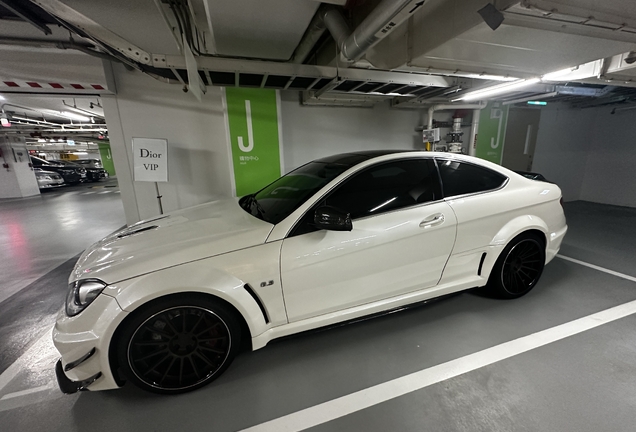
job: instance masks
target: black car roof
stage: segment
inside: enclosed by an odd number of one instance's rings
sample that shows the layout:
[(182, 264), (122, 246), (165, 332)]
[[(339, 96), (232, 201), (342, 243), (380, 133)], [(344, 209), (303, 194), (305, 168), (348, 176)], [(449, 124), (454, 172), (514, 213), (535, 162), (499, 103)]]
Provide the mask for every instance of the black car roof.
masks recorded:
[(416, 150), (369, 150), (367, 151), (363, 151), (344, 153), (330, 156), (316, 160), (314, 161), (317, 162), (331, 164), (336, 164), (351, 167), (367, 160), (377, 157), (392, 154), (418, 151)]

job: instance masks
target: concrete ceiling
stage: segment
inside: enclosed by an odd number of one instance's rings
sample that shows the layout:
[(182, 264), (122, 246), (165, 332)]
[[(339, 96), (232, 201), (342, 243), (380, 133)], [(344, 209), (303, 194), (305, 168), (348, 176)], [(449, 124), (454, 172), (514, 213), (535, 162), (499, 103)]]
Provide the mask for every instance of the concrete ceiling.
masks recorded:
[[(585, 78), (584, 82), (636, 86), (636, 68), (624, 61), (627, 52), (636, 50), (636, 3), (632, 0), (495, 0), (428, 0), (415, 16), (370, 50), (364, 59), (349, 69), (360, 68), (482, 78), (493, 76), (527, 78), (600, 59), (609, 59), (599, 76)], [(313, 0), (190, 0), (188, 12), (196, 26), (201, 53), (238, 58), (235, 63), (223, 63), (217, 58), (199, 57), (199, 68), (203, 64), (212, 72), (214, 65), (229, 65), (220, 72), (222, 80), (213, 84), (231, 85), (236, 82), (243, 83), (243, 77), (234, 76), (236, 70), (248, 70), (252, 77), (262, 77), (261, 85), (268, 83), (270, 74), (280, 76), (285, 88), (309, 89), (295, 86), (295, 67), (286, 63), (294, 52), (321, 2)], [(160, 67), (170, 76), (170, 69), (159, 64), (164, 58), (183, 58), (179, 45), (182, 41), (170, 2), (159, 0), (60, 0), (63, 4), (157, 60), (147, 66)], [(110, 92), (100, 59), (77, 51), (9, 44), (0, 42), (0, 91), (69, 92), (67, 88), (8, 88), (2, 82), (57, 82), (86, 84), (90, 87), (73, 92), (105, 93)], [(52, 34), (47, 36), (29, 23), (1, 20), (0, 37), (16, 37), (50, 41), (68, 41), (69, 32), (51, 23)], [(354, 7), (360, 1), (330, 0), (331, 4), (349, 7), (344, 11), (351, 23), (359, 23), (380, 0), (367, 0), (363, 7)], [(492, 2), (503, 15), (503, 23), (493, 31), (476, 12)], [(335, 50), (325, 35), (323, 47), (311, 61), (326, 66), (332, 66)], [(304, 75), (304, 80), (309, 83), (329, 81), (333, 68), (323, 68)], [(31, 0), (43, 7), (57, 4), (57, 0)], [(320, 82), (322, 91), (330, 92), (339, 87)], [(393, 82), (387, 71), (380, 82)], [(465, 88), (473, 85), (469, 80), (461, 83)], [(375, 81), (370, 76), (360, 83)], [(75, 36), (75, 41), (89, 41)], [(275, 60), (268, 63), (255, 60)], [(249, 63), (244, 69), (240, 62)]]

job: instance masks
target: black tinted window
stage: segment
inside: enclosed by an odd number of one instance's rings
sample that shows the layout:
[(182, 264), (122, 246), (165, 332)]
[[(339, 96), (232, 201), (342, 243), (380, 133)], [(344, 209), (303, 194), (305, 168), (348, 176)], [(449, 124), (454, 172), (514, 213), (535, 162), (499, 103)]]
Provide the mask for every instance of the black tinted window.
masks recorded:
[(498, 188), (503, 184), (506, 179), (504, 176), (488, 169), (467, 163), (447, 160), (437, 160), (438, 165), (442, 181), (442, 185), (445, 197), (455, 196), (486, 191)]
[(310, 197), (336, 177), (348, 169), (349, 167), (344, 165), (316, 162), (312, 162), (302, 166), (280, 178), (256, 193), (242, 198), (239, 203), (244, 209), (255, 216), (273, 224), (278, 223), (294, 211)]
[(335, 207), (351, 214), (352, 219), (378, 214), (392, 210), (430, 201), (436, 199), (435, 192), (435, 185), (426, 159), (405, 160), (390, 162), (369, 168), (351, 177), (335, 190), (326, 200), (326, 205)]

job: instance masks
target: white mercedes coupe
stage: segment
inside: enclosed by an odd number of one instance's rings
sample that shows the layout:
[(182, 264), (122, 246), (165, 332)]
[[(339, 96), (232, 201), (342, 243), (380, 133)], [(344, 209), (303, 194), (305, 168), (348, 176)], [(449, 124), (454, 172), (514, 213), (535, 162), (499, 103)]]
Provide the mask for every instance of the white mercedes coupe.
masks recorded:
[(529, 179), (495, 164), (468, 156), (416, 151), (367, 151), (334, 155), (305, 164), (250, 196), (215, 201), (136, 223), (99, 241), (83, 253), (71, 274), (65, 308), (60, 312), (53, 331), (53, 340), (62, 357), (55, 367), (59, 385), (64, 393), (117, 388), (129, 381), (148, 391), (170, 394), (189, 391), (210, 383), (226, 370), (242, 346), (256, 351), (275, 338), (393, 310), (466, 289), (483, 287), (493, 295), (508, 299), (523, 296), (537, 284), (545, 264), (555, 258), (567, 229), (559, 188), (553, 183)]

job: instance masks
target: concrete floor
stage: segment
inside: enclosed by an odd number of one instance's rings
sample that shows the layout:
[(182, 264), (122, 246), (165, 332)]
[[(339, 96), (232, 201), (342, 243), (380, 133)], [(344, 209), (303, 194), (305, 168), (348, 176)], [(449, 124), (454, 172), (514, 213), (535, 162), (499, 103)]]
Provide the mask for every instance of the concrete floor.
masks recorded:
[[(560, 254), (629, 275), (632, 281), (557, 257), (546, 269), (539, 284), (529, 295), (515, 301), (498, 301), (469, 291), (414, 309), (363, 322), (276, 341), (259, 351), (240, 355), (230, 369), (212, 385), (191, 393), (172, 397), (153, 396), (130, 386), (115, 391), (62, 395), (52, 383), (54, 379), (52, 366), (56, 359), (48, 334), (56, 307), (41, 306), (40, 302), (61, 304), (66, 290), (65, 281), (74, 262), (70, 259), (0, 304), (0, 344), (9, 354), (0, 364), (0, 423), (2, 430), (83, 431), (209, 430), (233, 431), (255, 426), (254, 430), (273, 430), (262, 423), (346, 396), (477, 352), (636, 300), (633, 262), (636, 255), (636, 210), (581, 202), (565, 204), (570, 229)], [(318, 421), (312, 430), (329, 431), (548, 431), (632, 431), (636, 422), (636, 314), (625, 317), (523, 353), (361, 409), (351, 408), (349, 414), (332, 420)], [(0, 201), (0, 220), (6, 205)]]

